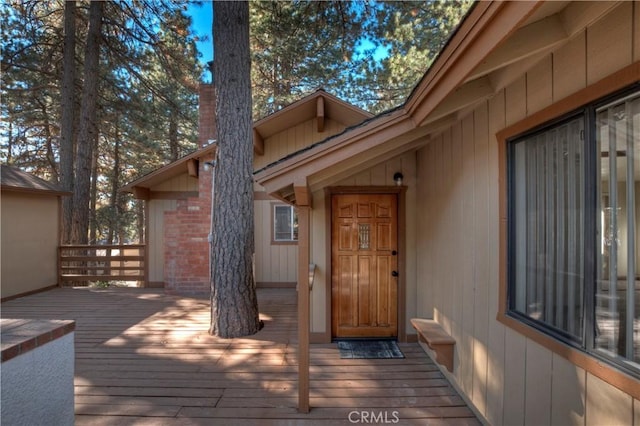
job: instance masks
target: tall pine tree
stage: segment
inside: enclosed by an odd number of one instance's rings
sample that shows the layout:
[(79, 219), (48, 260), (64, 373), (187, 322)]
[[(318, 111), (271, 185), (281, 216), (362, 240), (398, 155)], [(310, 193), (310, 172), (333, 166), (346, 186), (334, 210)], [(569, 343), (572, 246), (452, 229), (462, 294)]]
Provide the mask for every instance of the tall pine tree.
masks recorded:
[(216, 118), (217, 132), (217, 164), (214, 170), (212, 225), (213, 236), (211, 246), (211, 318), (210, 333), (223, 338), (240, 337), (256, 333), (259, 328), (259, 313), (253, 273), (254, 229), (253, 188), (253, 160), (250, 59), (249, 38), (249, 6), (247, 2), (213, 2), (214, 62), (213, 77), (217, 87)]

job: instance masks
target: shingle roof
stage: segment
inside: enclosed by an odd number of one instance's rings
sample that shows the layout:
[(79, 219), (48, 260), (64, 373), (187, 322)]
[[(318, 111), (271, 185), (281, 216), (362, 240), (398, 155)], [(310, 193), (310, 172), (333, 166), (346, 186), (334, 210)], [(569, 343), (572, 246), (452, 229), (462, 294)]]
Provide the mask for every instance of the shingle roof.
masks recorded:
[(0, 165), (0, 186), (3, 191), (36, 192), (47, 193), (53, 195), (69, 195), (71, 192), (63, 191), (57, 184), (52, 183), (26, 172), (19, 170), (18, 168), (7, 165)]

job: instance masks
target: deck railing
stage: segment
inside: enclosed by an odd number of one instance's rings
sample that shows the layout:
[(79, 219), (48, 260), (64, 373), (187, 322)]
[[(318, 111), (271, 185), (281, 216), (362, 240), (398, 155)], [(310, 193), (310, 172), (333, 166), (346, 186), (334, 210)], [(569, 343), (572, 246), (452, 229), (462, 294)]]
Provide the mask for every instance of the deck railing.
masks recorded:
[(72, 283), (127, 281), (135, 281), (144, 283), (146, 279), (145, 269), (145, 244), (133, 244), (131, 245), (69, 245), (59, 246), (58, 276), (59, 284)]

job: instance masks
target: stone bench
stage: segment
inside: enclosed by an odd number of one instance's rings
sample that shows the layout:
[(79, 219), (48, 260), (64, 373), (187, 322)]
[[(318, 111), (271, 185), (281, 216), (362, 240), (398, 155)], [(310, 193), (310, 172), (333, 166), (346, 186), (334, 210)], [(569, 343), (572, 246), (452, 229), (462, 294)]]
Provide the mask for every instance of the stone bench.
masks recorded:
[(414, 318), (409, 321), (417, 332), (420, 341), (425, 343), (435, 354), (436, 362), (446, 367), (448, 371), (453, 372), (453, 364), (454, 348), (456, 341), (434, 320)]

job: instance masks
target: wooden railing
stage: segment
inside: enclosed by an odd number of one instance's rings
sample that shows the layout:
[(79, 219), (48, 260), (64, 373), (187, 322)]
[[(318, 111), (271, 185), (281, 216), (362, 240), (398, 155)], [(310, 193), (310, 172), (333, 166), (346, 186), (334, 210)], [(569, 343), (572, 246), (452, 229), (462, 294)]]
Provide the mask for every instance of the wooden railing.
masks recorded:
[(66, 245), (58, 247), (58, 278), (60, 286), (66, 283), (99, 282), (128, 281), (146, 282), (145, 265), (145, 244), (134, 244), (132, 245)]

